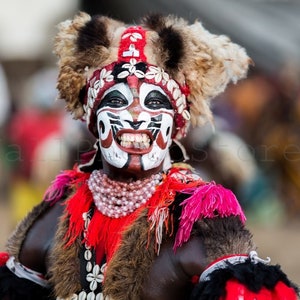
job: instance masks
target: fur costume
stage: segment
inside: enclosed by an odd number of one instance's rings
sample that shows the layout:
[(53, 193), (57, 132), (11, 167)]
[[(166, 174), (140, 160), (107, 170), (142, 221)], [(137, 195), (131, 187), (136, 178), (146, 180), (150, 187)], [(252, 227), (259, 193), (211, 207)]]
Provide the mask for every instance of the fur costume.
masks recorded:
[[(46, 192), (44, 201), (33, 210), (17, 229), (10, 239), (8, 245), (9, 258), (0, 271), (0, 295), (12, 299), (73, 299), (147, 300), (158, 299), (240, 299), (240, 289), (252, 293), (252, 299), (269, 288), (275, 297), (288, 291), (288, 300), (296, 299), (297, 287), (292, 284), (277, 267), (269, 266), (255, 255), (250, 255), (255, 248), (251, 234), (245, 227), (246, 218), (234, 194), (229, 190), (213, 182), (205, 182), (184, 163), (171, 165), (172, 155), (166, 157), (158, 178), (150, 179), (153, 189), (145, 201), (135, 202), (135, 209), (120, 216), (112, 217), (100, 210), (95, 199), (95, 191), (104, 198), (100, 186), (104, 188), (104, 176), (99, 180), (94, 191), (92, 182), (94, 171), (101, 175), (100, 130), (96, 126), (97, 112), (105, 91), (121, 82), (131, 85), (132, 94), (136, 93), (134, 84), (140, 80), (152, 86), (158, 86), (165, 94), (174, 117), (175, 130), (171, 138), (185, 156), (176, 139), (186, 135), (190, 123), (195, 126), (212, 117), (209, 105), (210, 100), (224, 90), (227, 84), (245, 77), (251, 61), (244, 49), (230, 41), (227, 37), (214, 35), (205, 30), (199, 22), (189, 25), (185, 20), (171, 16), (165, 17), (154, 15), (146, 17), (139, 26), (129, 26), (104, 16), (91, 16), (80, 12), (74, 19), (61, 23), (55, 41), (55, 52), (59, 58), (59, 74), (57, 87), (61, 98), (66, 101), (66, 107), (75, 118), (84, 120), (91, 132), (99, 139), (95, 145), (95, 151), (86, 155), (81, 164), (59, 174)], [(30, 244), (42, 220), (48, 221), (50, 226), (54, 227), (55, 236), (49, 236), (49, 245), (38, 252), (44, 255), (38, 265), (39, 269), (46, 268), (45, 275), (26, 268), (24, 261), (31, 263), (29, 248), (36, 246)], [(47, 280), (47, 285), (30, 296), (30, 291), (24, 296), (14, 290), (19, 282), (27, 286), (27, 277), (41, 285)], [(263, 274), (263, 279), (254, 287), (243, 277)], [(130, 183), (118, 182), (116, 186), (144, 183), (140, 179)], [(273, 270), (276, 274), (270, 283), (264, 280)], [(7, 258), (6, 254), (2, 256), (4, 264)], [(130, 201), (140, 199), (132, 196)], [(202, 282), (202, 274), (207, 274)]]

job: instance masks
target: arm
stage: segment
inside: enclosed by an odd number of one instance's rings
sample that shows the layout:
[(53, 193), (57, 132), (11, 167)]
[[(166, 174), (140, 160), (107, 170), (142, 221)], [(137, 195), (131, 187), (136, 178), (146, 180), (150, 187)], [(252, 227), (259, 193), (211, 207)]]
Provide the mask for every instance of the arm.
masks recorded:
[(203, 238), (207, 254), (209, 265), (201, 275), (199, 282), (194, 290), (190, 300), (236, 299), (243, 297), (251, 299), (283, 299), (296, 300), (298, 289), (288, 278), (285, 273), (281, 270), (279, 265), (269, 265), (270, 259), (264, 260), (258, 257), (252, 239), (252, 235), (244, 226), (238, 218), (234, 217), (221, 218), (217, 218), (198, 221), (195, 227), (197, 234)]
[[(23, 299), (45, 299), (42, 297), (47, 297), (50, 291), (49, 288), (42, 285), (47, 283), (47, 261), (48, 253), (51, 247), (54, 234), (56, 230), (57, 220), (64, 208), (58, 203), (50, 207), (45, 201), (33, 208), (33, 209), (20, 223), (8, 241), (7, 247), (10, 258), (6, 265), (2, 266), (0, 272), (0, 296), (9, 299), (16, 299), (13, 297), (20, 297)], [(41, 277), (41, 284), (36, 284), (34, 281), (36, 278), (38, 282)], [(33, 298), (35, 294), (37, 298)]]
[(145, 281), (143, 285), (142, 298), (144, 300), (179, 300), (188, 299), (191, 290), (193, 286), (192, 280), (194, 275), (202, 273), (206, 265), (206, 259), (204, 246), (201, 238), (194, 236), (174, 253), (173, 246), (174, 241), (169, 241), (163, 246), (159, 255), (154, 261), (148, 273), (145, 277)]

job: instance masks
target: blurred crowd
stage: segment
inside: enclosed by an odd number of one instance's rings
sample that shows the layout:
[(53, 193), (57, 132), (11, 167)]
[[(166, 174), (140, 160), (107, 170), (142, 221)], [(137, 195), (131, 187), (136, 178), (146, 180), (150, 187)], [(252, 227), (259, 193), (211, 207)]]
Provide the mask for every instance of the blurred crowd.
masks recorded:
[(0, 110), (5, 117), (1, 118), (1, 160), (1, 188), (0, 201), (5, 202), (9, 205), (12, 214), (11, 218), (14, 226), (35, 204), (41, 201), (43, 194), (50, 183), (61, 170), (72, 167), (79, 159), (81, 152), (91, 150), (93, 145), (92, 139), (83, 125), (73, 120), (71, 116), (64, 111), (63, 101), (57, 101), (56, 81), (57, 72), (56, 68), (47, 66), (37, 70), (20, 85), (19, 90), (20, 98), (17, 102), (11, 98), (5, 76), (1, 81), (5, 92), (5, 100), (1, 102)]
[(202, 128), (197, 128), (185, 143), (191, 154), (191, 159), (199, 170), (204, 169), (211, 179), (218, 181), (234, 190), (249, 215), (260, 221), (270, 222), (285, 219), (297, 219), (300, 215), (300, 71), (295, 64), (288, 63), (277, 73), (271, 73), (255, 68), (250, 71), (248, 78), (237, 85), (232, 85), (217, 99), (212, 104), (216, 123), (212, 126), (208, 124)]
[(285, 214), (290, 218), (296, 218), (300, 216), (300, 69), (294, 64), (287, 63), (277, 74), (266, 74), (262, 72), (256, 72), (239, 85), (230, 88), (224, 96), (226, 101), (223, 101), (220, 110), (226, 113), (232, 125), (231, 130), (243, 138), (255, 158), (257, 164), (265, 178), (268, 180), (270, 187), (278, 196), (283, 207)]

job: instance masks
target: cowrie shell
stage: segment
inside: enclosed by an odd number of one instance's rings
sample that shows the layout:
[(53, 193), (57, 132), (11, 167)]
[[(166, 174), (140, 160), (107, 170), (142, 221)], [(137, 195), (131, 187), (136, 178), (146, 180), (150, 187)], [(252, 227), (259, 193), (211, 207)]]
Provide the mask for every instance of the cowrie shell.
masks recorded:
[(185, 120), (189, 121), (190, 119), (190, 114), (187, 110), (183, 110), (182, 115)]
[(86, 250), (84, 253), (84, 257), (86, 261), (87, 259), (87, 261), (91, 259), (92, 255), (92, 252), (90, 250)]
[(95, 293), (94, 292), (90, 292), (87, 296), (87, 300), (95, 300)]
[(78, 296), (78, 300), (85, 300), (87, 296), (86, 292), (85, 291), (81, 291)]

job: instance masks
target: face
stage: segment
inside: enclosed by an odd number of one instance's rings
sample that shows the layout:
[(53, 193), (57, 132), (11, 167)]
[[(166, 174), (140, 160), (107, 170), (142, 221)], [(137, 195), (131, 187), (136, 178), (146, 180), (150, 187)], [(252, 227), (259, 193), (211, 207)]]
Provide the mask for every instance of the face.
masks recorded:
[(174, 111), (167, 96), (161, 88), (155, 85), (139, 82), (134, 85), (123, 83), (119, 83), (110, 88), (104, 93), (97, 112), (97, 128), (99, 137), (101, 152), (106, 162), (110, 165), (115, 167), (129, 170), (146, 171), (159, 167), (162, 163), (172, 142), (171, 138), (173, 126)]

